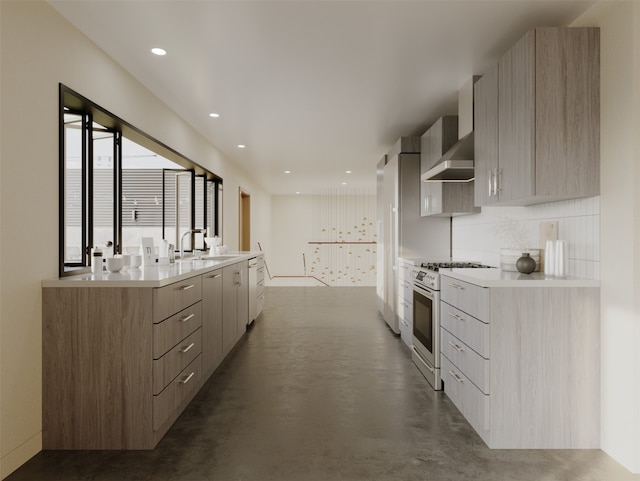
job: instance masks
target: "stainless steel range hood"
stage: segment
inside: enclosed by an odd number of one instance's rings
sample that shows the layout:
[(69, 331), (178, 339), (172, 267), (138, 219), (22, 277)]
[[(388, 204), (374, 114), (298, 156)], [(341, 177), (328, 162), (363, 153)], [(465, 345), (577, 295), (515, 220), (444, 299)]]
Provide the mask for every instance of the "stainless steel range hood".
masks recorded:
[(474, 180), (474, 134), (472, 132), (459, 140), (445, 153), (440, 161), (428, 171), (421, 175), (421, 181), (426, 182), (468, 182)]

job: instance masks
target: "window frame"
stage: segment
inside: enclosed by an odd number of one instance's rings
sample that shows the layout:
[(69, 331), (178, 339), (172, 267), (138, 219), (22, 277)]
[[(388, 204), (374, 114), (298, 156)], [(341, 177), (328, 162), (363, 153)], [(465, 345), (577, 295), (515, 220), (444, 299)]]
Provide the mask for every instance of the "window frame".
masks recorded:
[[(218, 193), (222, 191), (223, 179), (160, 141), (156, 139), (61, 83), (59, 87), (59, 276), (61, 277), (90, 272), (90, 248), (93, 244), (92, 234), (93, 230), (92, 197), (93, 158), (91, 128), (96, 123), (115, 133), (114, 152), (116, 160), (114, 167), (114, 253), (119, 253), (122, 248), (122, 217), (123, 213), (122, 196), (122, 138), (126, 137), (173, 162), (187, 170), (191, 170), (195, 176), (204, 178), (204, 182), (214, 182), (216, 205), (219, 197)], [(81, 258), (79, 262), (65, 263), (66, 237), (65, 215), (66, 203), (65, 113), (71, 113), (82, 117), (82, 187), (81, 191), (82, 199), (81, 225), (82, 235)], [(214, 225), (208, 226), (206, 194), (204, 200), (204, 225), (217, 235), (221, 232), (221, 220), (217, 204), (215, 214), (212, 218)], [(191, 224), (195, 224), (195, 196), (192, 189), (192, 213)]]

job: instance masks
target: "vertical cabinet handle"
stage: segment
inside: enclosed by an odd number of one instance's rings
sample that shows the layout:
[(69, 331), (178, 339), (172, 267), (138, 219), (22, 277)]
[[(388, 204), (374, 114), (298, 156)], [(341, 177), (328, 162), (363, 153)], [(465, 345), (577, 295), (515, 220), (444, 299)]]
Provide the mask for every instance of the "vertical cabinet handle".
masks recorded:
[(488, 178), (488, 193), (489, 197), (492, 197), (493, 195), (493, 185), (494, 169), (489, 169)]

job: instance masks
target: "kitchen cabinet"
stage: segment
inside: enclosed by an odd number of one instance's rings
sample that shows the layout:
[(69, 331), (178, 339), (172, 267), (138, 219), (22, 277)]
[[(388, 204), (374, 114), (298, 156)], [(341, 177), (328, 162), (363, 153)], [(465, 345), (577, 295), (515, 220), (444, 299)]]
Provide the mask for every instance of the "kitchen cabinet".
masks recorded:
[(228, 354), (245, 332), (249, 321), (249, 297), (248, 274), (248, 261), (243, 261), (223, 268), (223, 337), (223, 355)]
[[(216, 269), (172, 266), (155, 271), (153, 267), (119, 274), (78, 276), (43, 282), (42, 298), (43, 336), (43, 449), (153, 449), (223, 359), (245, 332), (248, 318), (247, 260)], [(223, 284), (226, 272), (232, 286)], [(228, 338), (223, 344), (226, 329)]]
[(203, 343), (204, 347), (203, 352), (203, 369), (207, 379), (216, 369), (224, 357), (223, 344), (223, 273), (221, 268), (202, 275), (202, 285), (203, 295), (202, 308), (203, 314), (202, 331)]
[(475, 180), (474, 191), (474, 202), (476, 206), (485, 206), (497, 203), (499, 199), (496, 176), (499, 171), (498, 155), (498, 66), (497, 63), (474, 84), (474, 169)]
[(517, 275), (512, 285), (486, 287), (461, 280), (441, 271), (441, 366), (445, 392), (490, 448), (509, 449), (598, 448), (600, 419), (599, 392), (599, 289), (595, 287), (579, 287), (574, 285), (546, 287), (543, 279), (537, 287), (517, 287)]
[(249, 324), (255, 321), (259, 314), (261, 313), (264, 306), (264, 256), (261, 255), (251, 259), (249, 259), (248, 269), (249, 307)]
[[(420, 213), (421, 217), (432, 216), (452, 216), (471, 213), (476, 211), (473, 200), (474, 186), (473, 182), (420, 182)], [(434, 123), (421, 137), (420, 174), (423, 174), (437, 163), (442, 157), (458, 140), (458, 116), (444, 116)]]
[(414, 268), (413, 262), (406, 260), (400, 260), (399, 279), (398, 306), (398, 312), (400, 335), (403, 342), (410, 348), (413, 346), (413, 277), (411, 272)]
[[(538, 28), (530, 31), (511, 48), (498, 62), (496, 83), (494, 70), (487, 73), (488, 78), (476, 84), (476, 155), (475, 159), (476, 183), (480, 191), (475, 198), (475, 204), (529, 205), (573, 198), (599, 195), (599, 103), (599, 29), (588, 27)], [(497, 91), (497, 134), (496, 129), (495, 97)], [(497, 156), (494, 150), (497, 138)]]
[(103, 287), (68, 287), (43, 289), (43, 449), (152, 449), (191, 400), (202, 384), (201, 327), (201, 277), (194, 277), (159, 288)]

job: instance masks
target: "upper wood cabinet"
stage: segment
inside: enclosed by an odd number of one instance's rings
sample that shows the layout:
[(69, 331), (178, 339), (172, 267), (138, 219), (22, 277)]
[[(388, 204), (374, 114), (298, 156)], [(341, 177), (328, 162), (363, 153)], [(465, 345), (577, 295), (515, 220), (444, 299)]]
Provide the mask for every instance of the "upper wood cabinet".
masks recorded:
[(474, 96), (474, 164), (475, 186), (474, 198), (476, 206), (490, 205), (498, 202), (496, 173), (499, 169), (498, 160), (498, 66), (497, 64), (476, 82)]
[[(529, 205), (573, 198), (599, 195), (599, 122), (600, 116), (599, 77), (599, 28), (537, 28), (529, 32), (506, 53), (498, 64), (496, 84), (494, 69), (476, 84), (475, 137), (476, 205), (488, 205), (494, 203), (509, 205)], [(497, 95), (497, 133), (496, 128), (496, 91)], [(495, 151), (497, 138), (497, 156)]]

